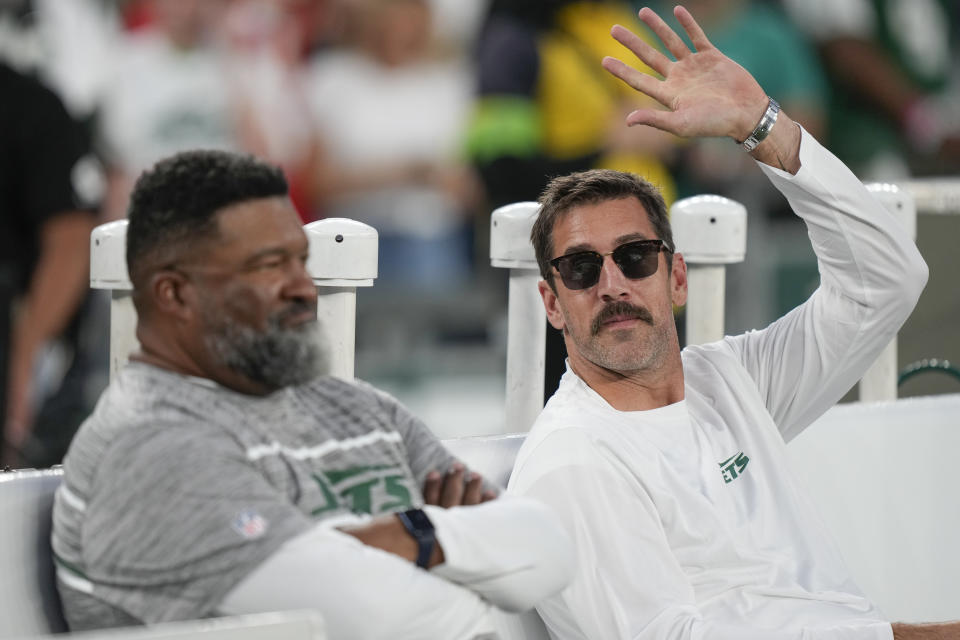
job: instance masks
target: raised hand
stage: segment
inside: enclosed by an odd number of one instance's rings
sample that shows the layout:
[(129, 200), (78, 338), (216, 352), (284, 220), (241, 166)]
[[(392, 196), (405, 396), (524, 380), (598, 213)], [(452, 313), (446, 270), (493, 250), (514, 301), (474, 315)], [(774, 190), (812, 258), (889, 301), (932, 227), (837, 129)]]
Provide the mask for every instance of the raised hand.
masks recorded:
[(639, 13), (640, 19), (649, 26), (677, 60), (672, 61), (626, 28), (616, 24), (611, 31), (612, 36), (651, 68), (661, 75), (662, 79), (644, 73), (615, 58), (605, 57), (602, 67), (635, 89), (662, 104), (667, 109), (641, 108), (627, 115), (627, 125), (649, 125), (683, 137), (728, 136), (740, 142), (751, 134), (766, 109), (768, 100), (766, 94), (749, 72), (715, 48), (688, 11), (679, 5), (673, 12), (696, 48), (692, 52), (679, 36), (651, 9), (643, 8)]

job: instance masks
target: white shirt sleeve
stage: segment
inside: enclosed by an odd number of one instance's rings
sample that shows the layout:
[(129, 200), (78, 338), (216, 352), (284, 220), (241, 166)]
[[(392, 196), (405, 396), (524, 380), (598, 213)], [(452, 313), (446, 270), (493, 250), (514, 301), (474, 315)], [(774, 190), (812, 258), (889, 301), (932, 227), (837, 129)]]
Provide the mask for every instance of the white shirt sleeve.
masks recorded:
[(341, 520), (325, 522), (287, 543), (257, 568), (228, 594), (218, 610), (229, 615), (291, 609), (316, 609), (325, 617), (332, 638), (417, 638), (471, 638), (494, 631), (490, 603), (509, 611), (524, 611), (566, 586), (573, 572), (574, 549), (555, 515), (536, 501), (518, 497), (507, 497), (475, 506), (451, 508), (425, 506), (445, 555), (445, 562), (428, 572), (390, 553), (368, 546), (332, 527), (344, 524)]
[(445, 562), (430, 571), (434, 574), (465, 587), (504, 610), (518, 612), (531, 609), (541, 600), (558, 592), (568, 583), (573, 574), (575, 561), (575, 550), (556, 515), (545, 506), (537, 501), (517, 496), (505, 496), (499, 499), (475, 506), (446, 509), (429, 506), (424, 508), (436, 528), (437, 538), (444, 550)]
[(844, 395), (855, 384), (897, 332), (912, 311), (927, 281), (927, 267), (905, 228), (862, 184), (851, 171), (804, 130), (800, 150), (802, 167), (795, 176), (760, 163), (761, 168), (805, 222), (818, 262), (821, 284), (809, 300), (763, 330), (728, 338), (724, 342), (748, 369), (785, 440), (789, 441)]
[[(620, 639), (647, 640), (891, 640), (892, 632), (889, 623), (869, 621), (832, 628), (802, 628), (762, 629), (705, 618), (698, 607), (692, 584), (669, 546), (655, 504), (639, 482), (630, 482), (620, 473), (630, 473), (596, 451), (596, 447), (580, 429), (563, 429), (552, 433), (538, 445), (537, 457), (554, 461), (560, 456), (569, 463), (538, 473), (534, 470), (511, 481), (511, 490), (544, 502), (558, 515), (573, 538), (578, 554), (577, 570), (569, 587), (536, 606), (555, 640)], [(711, 540), (691, 538), (688, 544), (702, 546), (704, 554), (711, 553)], [(663, 517), (683, 518), (680, 511)]]
[(286, 543), (228, 593), (218, 610), (223, 616), (285, 610), (310, 609), (318, 611), (325, 620), (330, 638), (341, 640), (408, 640), (457, 638), (462, 639), (496, 637), (490, 615), (491, 605), (470, 591), (424, 571), (396, 555), (368, 546), (324, 522)]

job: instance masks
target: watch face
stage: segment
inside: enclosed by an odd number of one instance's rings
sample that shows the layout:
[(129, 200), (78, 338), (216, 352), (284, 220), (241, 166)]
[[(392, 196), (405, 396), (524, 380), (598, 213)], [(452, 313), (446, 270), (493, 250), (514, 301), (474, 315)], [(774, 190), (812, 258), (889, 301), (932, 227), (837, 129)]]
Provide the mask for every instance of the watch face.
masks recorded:
[(413, 509), (405, 512), (405, 514), (409, 520), (411, 525), (419, 532), (432, 532), (435, 528), (425, 512), (420, 509)]

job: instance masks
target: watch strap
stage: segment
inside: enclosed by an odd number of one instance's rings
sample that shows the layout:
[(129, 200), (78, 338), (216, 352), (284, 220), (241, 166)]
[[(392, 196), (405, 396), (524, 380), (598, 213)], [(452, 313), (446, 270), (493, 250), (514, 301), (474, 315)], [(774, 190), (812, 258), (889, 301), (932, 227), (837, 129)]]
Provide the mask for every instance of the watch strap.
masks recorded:
[(780, 110), (780, 107), (776, 100), (768, 97), (768, 105), (763, 115), (750, 136), (741, 143), (742, 148), (748, 152), (756, 148), (769, 134), (776, 120)]
[(424, 569), (428, 568), (436, 541), (434, 526), (425, 512), (421, 509), (411, 509), (396, 514), (404, 527), (417, 543), (418, 551), (416, 562), (417, 566)]

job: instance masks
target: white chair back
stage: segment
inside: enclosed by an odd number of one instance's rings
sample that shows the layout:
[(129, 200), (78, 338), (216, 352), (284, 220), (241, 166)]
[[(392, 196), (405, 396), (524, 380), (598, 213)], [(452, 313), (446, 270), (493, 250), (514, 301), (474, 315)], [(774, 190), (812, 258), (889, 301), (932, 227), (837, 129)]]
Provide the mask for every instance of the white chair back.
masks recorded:
[(50, 537), (53, 496), (62, 479), (62, 471), (57, 469), (42, 471), (30, 470), (0, 473), (0, 639), (61, 632), (66, 630), (55, 582)]
[(960, 486), (960, 466), (955, 462), (960, 443), (960, 393), (898, 400), (894, 402), (844, 404), (832, 408), (787, 446), (794, 469), (839, 546), (857, 585), (891, 619), (912, 622), (954, 620), (959, 614), (956, 583), (960, 568), (960, 547), (957, 543), (957, 533), (960, 529), (960, 507), (957, 502), (956, 487)]
[(47, 636), (44, 640), (69, 637), (70, 640), (327, 640), (324, 619), (315, 611), (291, 611), (266, 613), (250, 615), (158, 624), (145, 627), (133, 627), (76, 633), (65, 636)]

